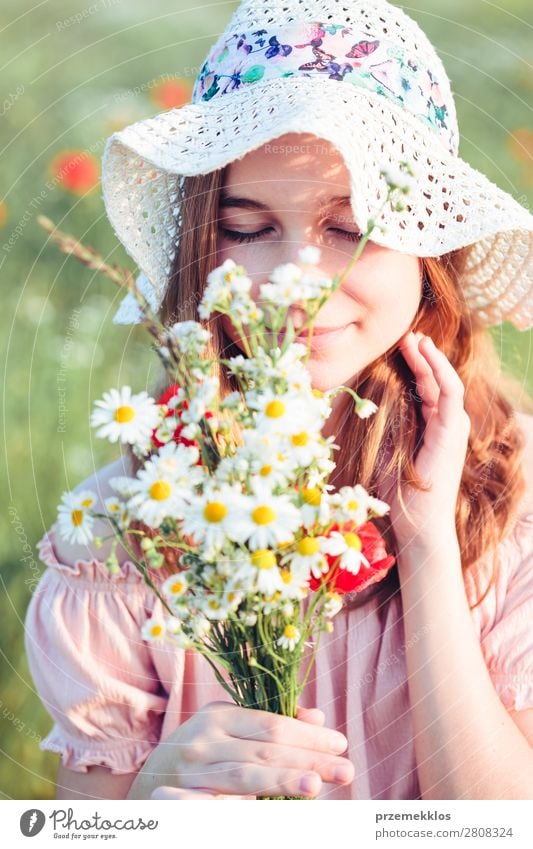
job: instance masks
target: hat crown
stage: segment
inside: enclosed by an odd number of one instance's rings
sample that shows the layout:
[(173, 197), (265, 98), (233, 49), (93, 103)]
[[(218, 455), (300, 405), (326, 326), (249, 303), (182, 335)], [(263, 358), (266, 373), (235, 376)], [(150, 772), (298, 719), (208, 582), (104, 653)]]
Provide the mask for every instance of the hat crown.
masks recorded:
[(224, 31), (210, 49), (195, 81), (192, 98), (194, 103), (211, 99), (256, 83), (263, 85), (273, 78), (292, 76), (320, 77), (349, 83), (384, 95), (431, 126), (451, 153), (458, 154), (459, 135), (455, 105), (447, 73), (434, 47), (418, 24), (400, 9), (385, 0), (344, 2), (337, 0), (275, 0), (267, 4), (264, 0), (244, 0), (235, 11)]

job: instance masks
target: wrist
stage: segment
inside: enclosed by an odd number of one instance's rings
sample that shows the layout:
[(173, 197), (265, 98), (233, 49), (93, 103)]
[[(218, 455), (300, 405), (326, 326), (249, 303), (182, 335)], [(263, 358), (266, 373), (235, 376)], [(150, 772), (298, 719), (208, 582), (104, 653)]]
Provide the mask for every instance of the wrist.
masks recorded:
[(432, 528), (430, 532), (426, 531), (415, 532), (409, 537), (398, 539), (398, 562), (399, 568), (406, 563), (427, 564), (435, 560), (447, 560), (456, 556), (460, 558), (460, 549), (455, 524), (451, 523)]

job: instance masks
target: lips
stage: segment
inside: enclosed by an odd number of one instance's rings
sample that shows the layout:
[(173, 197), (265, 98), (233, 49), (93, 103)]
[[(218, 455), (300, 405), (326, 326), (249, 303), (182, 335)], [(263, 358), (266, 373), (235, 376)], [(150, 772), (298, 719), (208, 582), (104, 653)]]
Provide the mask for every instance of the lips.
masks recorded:
[[(345, 333), (352, 324), (342, 326), (329, 328), (322, 327), (313, 329), (313, 334), (311, 338), (310, 346), (311, 350), (318, 350), (326, 347), (333, 342), (337, 343), (338, 341)], [(308, 331), (306, 330), (304, 333), (295, 337), (294, 341), (307, 345), (309, 341)], [(285, 332), (281, 331), (278, 337), (279, 342), (283, 342), (285, 338)]]

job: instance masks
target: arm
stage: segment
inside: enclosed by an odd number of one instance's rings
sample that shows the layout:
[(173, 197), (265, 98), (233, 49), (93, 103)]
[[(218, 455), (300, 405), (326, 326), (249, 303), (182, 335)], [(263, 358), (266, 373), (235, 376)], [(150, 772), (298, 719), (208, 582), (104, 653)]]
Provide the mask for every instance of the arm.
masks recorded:
[(100, 766), (89, 766), (86, 773), (77, 772), (67, 768), (60, 762), (56, 780), (56, 799), (127, 799), (129, 790), (138, 773), (113, 774), (109, 768)]
[[(513, 720), (494, 689), (475, 631), (462, 579), (459, 548), (455, 532), (451, 531), (447, 537), (433, 546), (413, 546), (400, 556), (398, 565), (401, 581), (409, 691), (420, 787), (423, 799), (531, 799), (533, 794), (533, 749), (520, 729), (522, 719)], [(532, 711), (516, 712), (518, 717)]]

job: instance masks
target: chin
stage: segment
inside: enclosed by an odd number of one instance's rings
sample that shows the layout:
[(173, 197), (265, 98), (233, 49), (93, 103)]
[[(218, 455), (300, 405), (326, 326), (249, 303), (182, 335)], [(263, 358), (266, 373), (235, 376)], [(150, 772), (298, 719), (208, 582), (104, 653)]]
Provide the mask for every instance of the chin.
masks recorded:
[(347, 366), (346, 357), (343, 362), (335, 363), (330, 360), (324, 360), (320, 361), (316, 360), (311, 356), (306, 365), (311, 376), (311, 380), (313, 388), (326, 392), (339, 386), (349, 384), (362, 368), (363, 366), (356, 362), (350, 363), (349, 369)]

